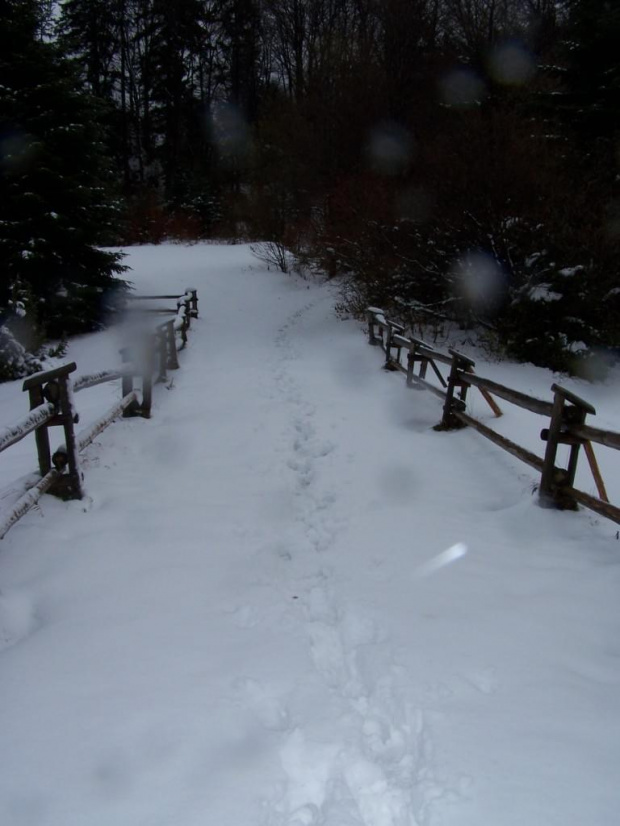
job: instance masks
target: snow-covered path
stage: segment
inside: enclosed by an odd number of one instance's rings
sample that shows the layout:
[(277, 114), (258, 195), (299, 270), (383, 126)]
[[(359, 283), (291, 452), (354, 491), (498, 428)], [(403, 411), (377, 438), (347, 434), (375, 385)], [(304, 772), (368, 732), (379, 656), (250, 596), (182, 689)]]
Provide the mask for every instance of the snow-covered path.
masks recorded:
[[(580, 514), (557, 514), (536, 507), (529, 473), (470, 432), (433, 433), (441, 409), (430, 394), (408, 391), (400, 377), (380, 371), (380, 354), (365, 345), (358, 326), (334, 319), (332, 289), (266, 271), (240, 247), (168, 247), (132, 251), (133, 276), (140, 292), (198, 287), (201, 315), (171, 386), (158, 388), (152, 420), (120, 420), (99, 437), (86, 456), (87, 501), (64, 503), (48, 499), (10, 532), (0, 548), (0, 743), (4, 757), (0, 781), (1, 826), (518, 826), (611, 826), (618, 821), (620, 755), (620, 547), (611, 526)], [(80, 371), (113, 365), (117, 341), (111, 333), (84, 339), (72, 346)], [(79, 397), (84, 423), (119, 393), (106, 385)], [(449, 565), (434, 569), (431, 561), (450, 548), (468, 552)], [(25, 470), (32, 470), (32, 446), (24, 446)]]

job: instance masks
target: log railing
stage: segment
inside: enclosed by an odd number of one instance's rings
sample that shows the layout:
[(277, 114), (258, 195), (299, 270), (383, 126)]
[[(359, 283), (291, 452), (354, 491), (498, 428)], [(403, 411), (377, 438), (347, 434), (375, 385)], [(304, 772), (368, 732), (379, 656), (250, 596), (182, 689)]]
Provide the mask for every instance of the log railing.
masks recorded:
[[(405, 336), (403, 327), (387, 318), (381, 308), (369, 307), (367, 313), (369, 344), (382, 347), (385, 354), (384, 368), (406, 373), (408, 387), (429, 390), (443, 401), (443, 415), (435, 430), (451, 430), (468, 426), (541, 474), (538, 490), (541, 505), (573, 510), (580, 504), (620, 524), (620, 508), (610, 503), (593, 448), (592, 442), (620, 450), (620, 434), (586, 425), (586, 417), (597, 413), (592, 405), (561, 386), (553, 384), (551, 388), (554, 396), (552, 401), (542, 400), (474, 373), (475, 362), (452, 348), (447, 354), (441, 353), (420, 339)], [(503, 414), (495, 399), (499, 398), (533, 413), (549, 418), (549, 425), (541, 430), (540, 437), (545, 443), (544, 456), (539, 456), (505, 437), (466, 412), (467, 393), (470, 387), (477, 388), (497, 418)], [(575, 479), (579, 455), (582, 446), (598, 493), (597, 497), (575, 488)], [(566, 469), (556, 466), (559, 445), (570, 446)], [(440, 386), (429, 381), (428, 372), (430, 368)], [(405, 366), (402, 362), (403, 351), (407, 353)], [(440, 367), (449, 368), (442, 374)]]
[[(47, 493), (66, 499), (81, 499), (83, 495), (83, 476), (78, 455), (107, 427), (119, 416), (137, 416), (151, 418), (153, 380), (160, 382), (167, 380), (167, 371), (179, 368), (177, 351), (185, 347), (192, 319), (198, 316), (197, 290), (187, 290), (182, 296), (153, 296), (141, 298), (173, 298), (177, 300), (176, 308), (163, 311), (174, 316), (159, 325), (136, 344), (121, 350), (123, 364), (116, 368), (71, 378), (77, 367), (75, 362), (32, 375), (23, 382), (23, 390), (29, 393), (30, 413), (15, 424), (0, 429), (0, 453), (17, 443), (31, 433), (35, 434), (39, 471), (38, 476), (30, 477), (28, 487), (5, 513), (0, 513), (0, 540), (4, 537), (10, 528)], [(121, 399), (78, 434), (73, 427), (80, 421), (74, 403), (74, 395), (90, 388), (121, 379)], [(49, 427), (62, 426), (64, 433), (64, 443), (51, 452)], [(140, 388), (133, 386), (138, 380)]]

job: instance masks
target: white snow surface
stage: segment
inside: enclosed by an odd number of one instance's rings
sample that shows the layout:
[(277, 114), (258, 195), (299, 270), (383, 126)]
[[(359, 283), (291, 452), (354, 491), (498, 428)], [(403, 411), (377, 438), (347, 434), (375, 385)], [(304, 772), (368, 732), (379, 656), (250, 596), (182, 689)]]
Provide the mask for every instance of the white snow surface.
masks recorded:
[[(82, 454), (87, 498), (66, 503), (47, 496), (0, 542), (0, 825), (9, 826), (610, 826), (620, 822), (620, 547), (615, 525), (589, 513), (545, 511), (536, 504), (536, 474), (470, 430), (434, 432), (442, 407), (432, 394), (407, 389), (403, 375), (381, 371), (381, 351), (366, 344), (360, 324), (335, 318), (336, 287), (267, 271), (244, 246), (163, 246), (127, 250), (138, 293), (181, 292), (191, 283), (199, 290), (200, 310), (172, 383), (155, 387), (153, 418), (117, 420)], [(502, 403), (507, 415), (495, 422), (482, 397), (472, 392), (469, 410), (541, 455), (540, 418)], [(74, 341), (68, 354), (82, 374), (117, 366), (120, 332), (114, 329)], [(485, 363), (477, 353), (477, 372), (547, 399), (556, 376), (528, 365)], [(36, 467), (32, 435), (0, 457), (1, 506)], [(618, 382), (603, 383), (562, 382), (598, 407), (593, 423), (617, 428)], [(120, 398), (119, 381), (75, 396), (83, 428)], [(0, 386), (0, 421), (8, 426), (28, 412), (19, 382)], [(602, 448), (596, 451), (613, 501), (620, 502), (620, 456)], [(579, 470), (584, 489), (595, 492), (586, 467)]]

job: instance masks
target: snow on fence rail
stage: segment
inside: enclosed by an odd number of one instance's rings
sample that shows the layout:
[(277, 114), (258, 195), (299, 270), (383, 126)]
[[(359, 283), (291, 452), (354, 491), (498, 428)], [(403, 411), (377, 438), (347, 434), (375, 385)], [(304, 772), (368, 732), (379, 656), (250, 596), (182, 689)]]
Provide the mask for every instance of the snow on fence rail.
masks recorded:
[[(595, 407), (558, 384), (552, 384), (553, 401), (539, 399), (475, 374), (473, 360), (453, 349), (444, 355), (419, 338), (405, 336), (403, 326), (387, 319), (382, 309), (369, 306), (367, 313), (369, 344), (382, 347), (385, 354), (385, 368), (405, 372), (408, 387), (427, 389), (443, 401), (443, 416), (435, 430), (451, 430), (469, 426), (503, 449), (540, 472), (539, 497), (541, 505), (563, 509), (576, 509), (579, 503), (620, 525), (620, 508), (610, 503), (592, 446), (594, 442), (620, 451), (620, 434), (586, 425), (587, 414), (596, 415)], [(478, 389), (497, 417), (503, 414), (494, 397), (500, 398), (521, 408), (550, 419), (549, 426), (541, 430), (540, 437), (547, 444), (543, 456), (539, 456), (512, 441), (466, 413), (466, 398), (470, 386)], [(597, 498), (574, 487), (579, 453), (582, 445), (598, 492)], [(568, 445), (570, 449), (566, 469), (556, 466), (559, 445)], [(428, 380), (429, 367), (439, 385)], [(445, 375), (440, 371), (439, 364), (450, 368)], [(406, 364), (402, 363), (402, 352), (406, 352)]]
[[(176, 309), (155, 310), (170, 314), (174, 317), (163, 322), (136, 347), (125, 348), (120, 352), (124, 362), (120, 367), (70, 379), (77, 367), (75, 362), (32, 375), (24, 381), (22, 389), (29, 392), (30, 413), (14, 425), (0, 429), (0, 453), (34, 432), (38, 457), (39, 475), (5, 514), (0, 513), (0, 540), (4, 537), (10, 528), (48, 492), (64, 499), (81, 499), (83, 494), (79, 455), (112, 421), (122, 415), (150, 418), (152, 401), (153, 374), (157, 382), (166, 381), (168, 370), (180, 367), (176, 351), (185, 347), (192, 318), (198, 317), (198, 299), (196, 289), (188, 289), (182, 296), (135, 296), (136, 300), (177, 299)], [(73, 427), (79, 420), (73, 402), (73, 394), (121, 378), (121, 399), (93, 423), (76, 435)], [(51, 453), (49, 431), (52, 426), (63, 426), (64, 444)], [(141, 381), (141, 398), (133, 383), (138, 377)], [(137, 312), (152, 312), (147, 308)]]

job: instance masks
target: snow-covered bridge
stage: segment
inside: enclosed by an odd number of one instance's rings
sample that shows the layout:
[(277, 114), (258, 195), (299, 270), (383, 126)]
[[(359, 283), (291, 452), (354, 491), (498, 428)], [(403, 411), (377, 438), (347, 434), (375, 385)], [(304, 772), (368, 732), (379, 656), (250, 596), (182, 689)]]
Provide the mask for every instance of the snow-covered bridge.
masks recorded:
[[(267, 271), (241, 245), (138, 248), (128, 258), (138, 291), (160, 293), (197, 286), (202, 311), (174, 379), (155, 394), (152, 420), (123, 419), (104, 432), (85, 453), (87, 498), (67, 503), (45, 498), (0, 544), (0, 743), (4, 757), (0, 781), (0, 824), (11, 826), (581, 826), (610, 826), (618, 820), (620, 751), (620, 549), (613, 526), (584, 513), (559, 513), (538, 508), (524, 468), (470, 432), (434, 433), (441, 407), (431, 394), (411, 393), (396, 376), (381, 371), (376, 350), (366, 347), (358, 325), (334, 318), (334, 288)], [(73, 342), (68, 355), (86, 373), (117, 363), (118, 335), (114, 330)], [(527, 367), (489, 365), (488, 370), (534, 391), (549, 388), (550, 374)], [(35, 468), (31, 444), (2, 455), (0, 487)], [(105, 384), (78, 397), (85, 425), (118, 397), (118, 388)], [(0, 413), (7, 422), (24, 412), (17, 384), (0, 386)], [(613, 425), (614, 386), (591, 387), (601, 421)], [(620, 489), (620, 473), (606, 471), (609, 492)], [(516, 413), (500, 425), (522, 432)]]

